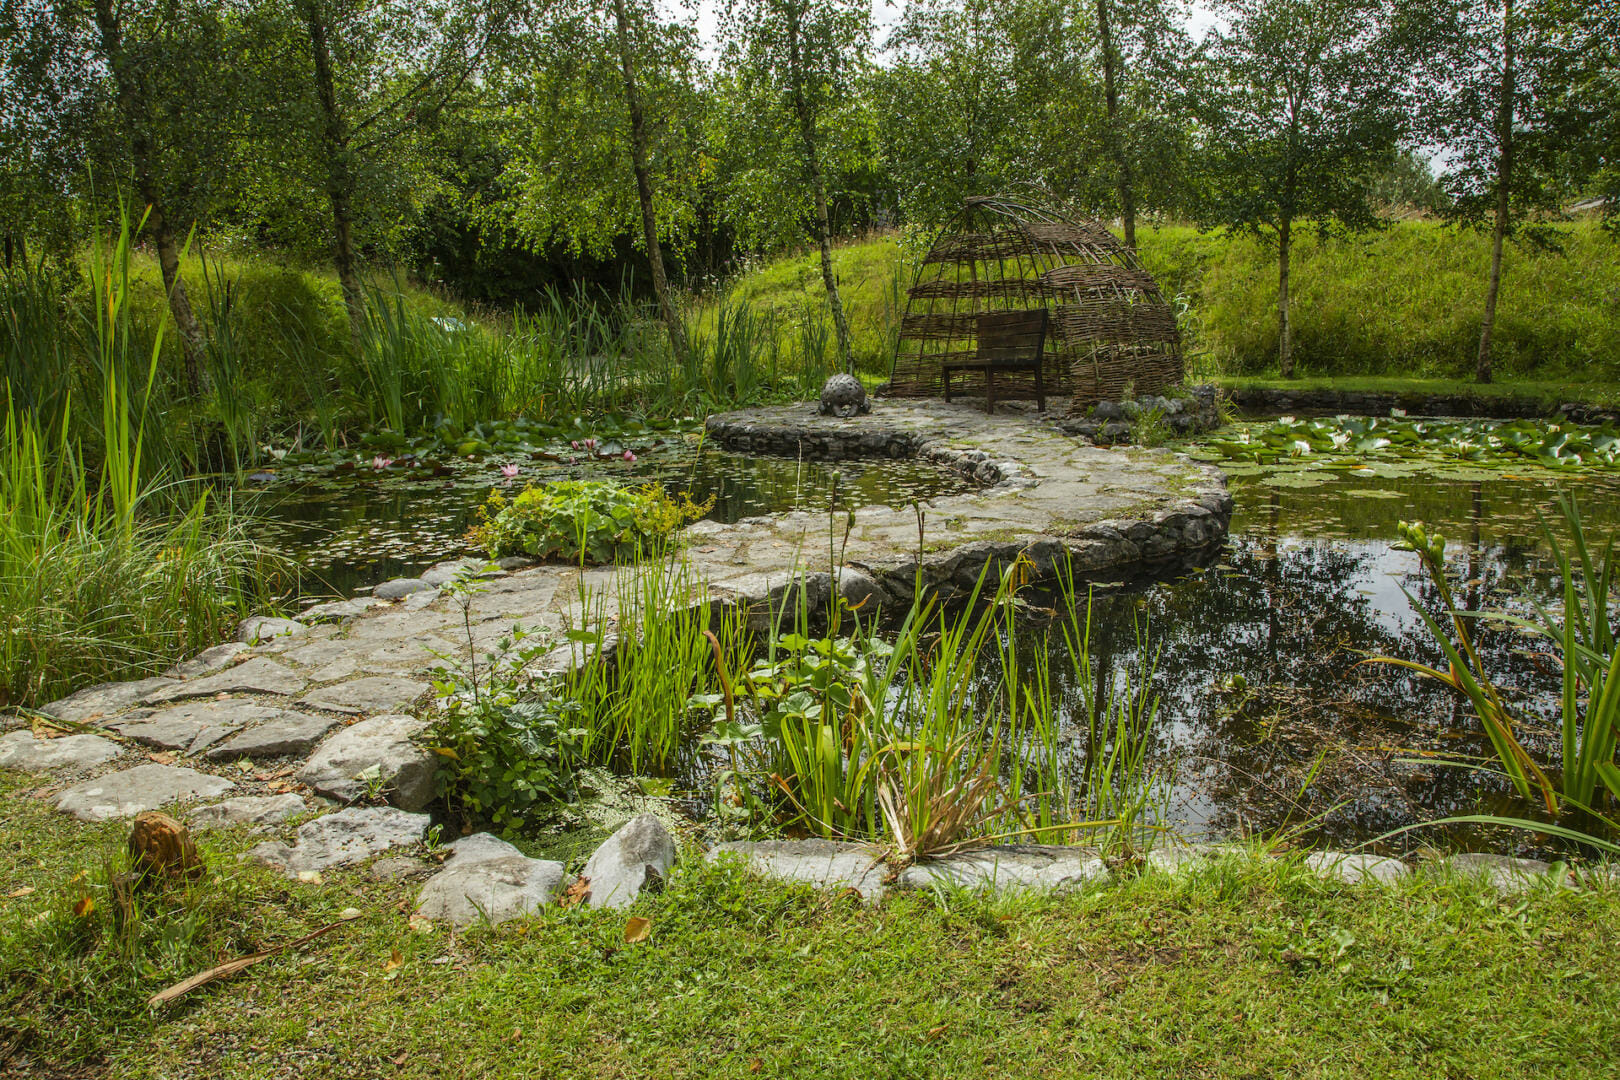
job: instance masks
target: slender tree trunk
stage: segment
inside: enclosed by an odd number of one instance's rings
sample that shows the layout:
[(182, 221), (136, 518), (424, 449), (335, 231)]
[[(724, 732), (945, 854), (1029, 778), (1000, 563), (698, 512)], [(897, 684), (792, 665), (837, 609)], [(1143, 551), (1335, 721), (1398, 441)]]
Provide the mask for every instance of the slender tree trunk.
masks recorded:
[(825, 180), (819, 165), (815, 121), (804, 93), (799, 34), (801, 7), (796, 4), (790, 12), (789, 27), (789, 76), (794, 107), (799, 126), (806, 168), (813, 190), (822, 276), (835, 328), (841, 366), (846, 373), (853, 373), (851, 335), (832, 264), (830, 229)]
[(182, 350), (188, 392), (195, 397), (204, 390), (202, 359), (205, 347), (202, 332), (194, 314), (180, 270), (180, 255), (171, 223), (167, 217), (157, 177), (157, 156), (147, 125), (148, 105), (140, 76), (123, 48), (122, 29), (112, 0), (94, 0), (94, 14), (103, 53), (114, 79), (117, 107), (128, 130), (129, 146), (137, 191), (147, 208), (146, 228), (156, 250), (161, 273)]
[(300, 7), (311, 46), (317, 102), (321, 111), (320, 144), (326, 170), (325, 184), (333, 219), (333, 257), (350, 325), (351, 340), (357, 351), (360, 347), (366, 322), (366, 305), (353, 247), (353, 206), (356, 186), (344, 118), (336, 94), (331, 49), (326, 20), (317, 0), (302, 0)]
[(1284, 215), (1279, 226), (1278, 238), (1279, 246), (1278, 283), (1279, 287), (1278, 302), (1279, 336), (1279, 371), (1282, 378), (1292, 378), (1294, 374), (1292, 350), (1289, 289), (1290, 284), (1291, 236), (1291, 219)]
[(648, 138), (636, 76), (626, 8), (623, 0), (613, 0), (625, 100), (629, 116), (632, 161), (641, 213), (644, 237), (650, 264), (655, 294), (672, 346), (678, 356), (685, 357), (689, 350), (684, 325), (671, 300), (658, 232), (653, 192), (648, 163)]
[(1110, 20), (1110, 0), (1096, 0), (1099, 34), (1103, 62), (1106, 108), (1110, 149), (1114, 161), (1125, 243), (1135, 249), (1135, 209), (1132, 170), (1125, 150), (1118, 105), (1117, 72), (1119, 61), (1113, 42)]
[(1505, 0), (1503, 18), (1503, 65), (1497, 123), (1499, 146), (1496, 183), (1496, 203), (1490, 268), (1476, 366), (1476, 380), (1485, 384), (1493, 381), (1490, 348), (1500, 288), (1503, 250), (1509, 222), (1511, 177), (1512, 173), (1515, 82), (1516, 78), (1513, 27), (1514, 0)]

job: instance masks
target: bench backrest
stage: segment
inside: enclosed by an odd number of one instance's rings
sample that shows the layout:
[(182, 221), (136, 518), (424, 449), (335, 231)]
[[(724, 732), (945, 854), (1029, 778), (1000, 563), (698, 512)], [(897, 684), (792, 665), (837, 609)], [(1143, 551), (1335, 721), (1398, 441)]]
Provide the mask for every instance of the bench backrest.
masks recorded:
[(1041, 359), (1048, 325), (1048, 311), (1044, 308), (1030, 310), (989, 312), (977, 315), (976, 336), (976, 357), (979, 362), (997, 366), (1024, 367), (1038, 365)]

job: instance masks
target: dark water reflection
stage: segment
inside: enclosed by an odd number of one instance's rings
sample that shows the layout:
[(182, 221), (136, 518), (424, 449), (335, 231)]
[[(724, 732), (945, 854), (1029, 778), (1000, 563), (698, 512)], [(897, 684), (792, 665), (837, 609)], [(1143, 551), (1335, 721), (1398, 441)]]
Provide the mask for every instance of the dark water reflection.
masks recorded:
[[(1233, 482), (1238, 508), (1227, 552), (1219, 565), (1175, 582), (1095, 597), (1092, 640), (1100, 680), (1137, 667), (1142, 659), (1137, 628), (1145, 624), (1158, 659), (1155, 687), (1164, 702), (1156, 755), (1176, 773), (1170, 817), (1188, 835), (1230, 836), (1301, 828), (1310, 839), (1343, 846), (1357, 844), (1404, 825), (1457, 814), (1534, 815), (1507, 787), (1478, 772), (1444, 766), (1437, 759), (1479, 759), (1490, 750), (1470, 712), (1456, 696), (1402, 669), (1361, 663), (1374, 654), (1442, 661), (1402, 588), (1437, 616), (1440, 602), (1412, 554), (1393, 550), (1398, 520), (1420, 518), (1446, 535), (1458, 600), (1471, 608), (1524, 610), (1527, 594), (1550, 599), (1552, 577), (1534, 511), (1551, 512), (1556, 489), (1549, 481), (1515, 478), (1480, 482), (1387, 481), (1375, 488), (1360, 480), (1307, 489), (1278, 489), (1247, 479)], [(1482, 627), (1477, 640), (1486, 664), (1530, 722), (1521, 735), (1541, 761), (1556, 757), (1557, 671), (1536, 656), (1537, 642), (1499, 624)], [(1578, 491), (1590, 534), (1608, 536), (1620, 511), (1620, 481), (1584, 480)], [(1512, 830), (1458, 827), (1448, 839), (1470, 847), (1546, 852), (1545, 839)], [(1061, 692), (1073, 730), (1083, 730), (1072, 685)], [(1397, 849), (1437, 838), (1431, 830), (1390, 842)]]
[(393, 577), (417, 573), (438, 561), (465, 553), (463, 538), (478, 507), (496, 486), (518, 491), (529, 480), (612, 478), (627, 483), (658, 482), (671, 491), (688, 491), (698, 503), (715, 498), (709, 519), (730, 523), (746, 517), (799, 508), (826, 509), (836, 475), (840, 506), (899, 505), (963, 490), (967, 481), (942, 467), (919, 462), (841, 462), (837, 465), (734, 454), (686, 443), (661, 448), (632, 463), (615, 460), (575, 464), (543, 463), (507, 483), (495, 462), (376, 474), (368, 470), (336, 475), (317, 469), (280, 480), (250, 495), (266, 542), (295, 556), (306, 570), (300, 589), (303, 593), (348, 595)]

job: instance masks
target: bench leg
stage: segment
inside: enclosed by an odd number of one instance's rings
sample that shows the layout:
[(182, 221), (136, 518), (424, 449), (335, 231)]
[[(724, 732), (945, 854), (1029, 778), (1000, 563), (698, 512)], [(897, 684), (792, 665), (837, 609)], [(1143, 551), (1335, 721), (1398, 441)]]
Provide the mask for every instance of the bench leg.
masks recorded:
[(994, 396), (994, 367), (986, 367), (985, 374), (986, 412), (993, 413), (995, 397)]
[(1038, 409), (1039, 412), (1044, 412), (1046, 407), (1044, 397), (1043, 366), (1038, 359), (1035, 369), (1035, 386)]
[(942, 368), (942, 374), (944, 394), (944, 401), (948, 403), (952, 401), (950, 383), (950, 370), (947, 368)]

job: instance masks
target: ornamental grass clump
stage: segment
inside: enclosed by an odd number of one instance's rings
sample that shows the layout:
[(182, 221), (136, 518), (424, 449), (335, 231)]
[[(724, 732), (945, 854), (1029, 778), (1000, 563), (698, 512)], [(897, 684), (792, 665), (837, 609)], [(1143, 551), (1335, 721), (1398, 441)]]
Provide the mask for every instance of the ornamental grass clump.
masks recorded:
[(712, 506), (712, 500), (696, 505), (685, 493), (672, 497), (657, 485), (627, 487), (606, 481), (559, 481), (530, 487), (510, 500), (497, 489), (478, 511), (478, 522), (469, 533), (469, 544), (495, 558), (517, 555), (601, 564), (625, 560), (661, 548), (669, 536), (682, 525), (703, 516)]

